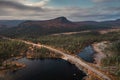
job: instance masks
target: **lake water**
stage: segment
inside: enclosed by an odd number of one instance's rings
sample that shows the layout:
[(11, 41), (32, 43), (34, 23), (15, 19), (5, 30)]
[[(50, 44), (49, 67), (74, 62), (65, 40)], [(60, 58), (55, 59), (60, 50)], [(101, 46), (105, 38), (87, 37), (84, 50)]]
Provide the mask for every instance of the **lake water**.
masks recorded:
[(94, 62), (94, 60), (93, 56), (95, 52), (94, 51), (92, 47), (93, 46), (88, 46), (86, 47), (77, 55), (86, 61), (89, 62)]
[(45, 59), (31, 60), (24, 58), (21, 59), (17, 61), (27, 64), (25, 65), (27, 65), (26, 68), (24, 68), (15, 72), (9, 72), (7, 75), (8, 80), (82, 80), (83, 77), (85, 77), (85, 73), (82, 72), (84, 71), (77, 70), (79, 69), (70, 63), (64, 60), (60, 59)]

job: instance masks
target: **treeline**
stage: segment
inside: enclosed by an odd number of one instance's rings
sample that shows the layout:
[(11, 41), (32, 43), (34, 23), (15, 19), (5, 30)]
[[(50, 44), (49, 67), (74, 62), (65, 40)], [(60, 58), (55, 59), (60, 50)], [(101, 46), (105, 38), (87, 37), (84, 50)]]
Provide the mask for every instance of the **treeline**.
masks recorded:
[(42, 47), (43, 48), (34, 47), (31, 45), (29, 45), (19, 41), (12, 41), (8, 40), (0, 39), (0, 66), (1, 66), (3, 62), (11, 58), (16, 57), (20, 57), (18, 56), (24, 57), (31, 56), (29, 57), (36, 58), (59, 58), (62, 56), (60, 54), (56, 54), (56, 53), (51, 51), (47, 49)]
[(119, 32), (116, 32), (104, 34), (99, 34), (98, 32), (94, 32), (94, 31), (92, 32), (83, 33), (68, 35), (60, 35), (52, 36), (54, 35), (45, 36), (41, 36), (37, 38), (24, 38), (25, 40), (29, 40), (35, 42), (35, 43), (39, 43), (47, 45), (50, 45), (55, 47), (65, 49), (63, 50), (67, 51), (72, 54), (78, 53), (78, 52), (88, 45), (92, 44), (94, 42), (98, 42), (107, 40), (108, 41), (113, 41), (118, 40), (120, 39), (119, 35), (120, 36)]
[(0, 64), (4, 61), (12, 57), (14, 57), (25, 54), (27, 52), (29, 45), (26, 45), (25, 43), (17, 41), (13, 41), (3, 40), (1, 38), (0, 43)]
[(50, 51), (50, 50), (43, 47), (39, 48), (37, 47), (32, 48), (35, 49), (33, 51), (29, 50), (27, 56), (29, 58), (35, 59), (44, 58), (61, 58), (63, 56), (58, 53), (56, 53), (52, 51)]

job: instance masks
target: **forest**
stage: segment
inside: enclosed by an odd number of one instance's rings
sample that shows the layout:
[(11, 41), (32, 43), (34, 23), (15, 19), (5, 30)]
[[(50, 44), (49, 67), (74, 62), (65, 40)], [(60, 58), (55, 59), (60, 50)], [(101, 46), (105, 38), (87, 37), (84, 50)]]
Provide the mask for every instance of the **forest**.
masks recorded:
[(69, 35), (55, 35), (41, 36), (37, 38), (21, 38), (23, 39), (34, 42), (34, 43), (38, 43), (52, 46), (54, 47), (63, 49), (71, 54), (75, 54), (82, 50), (82, 49), (88, 45), (90, 45), (95, 42), (106, 41), (115, 41), (120, 40), (120, 33), (118, 32), (112, 32), (105, 34), (99, 34), (101, 33), (94, 31), (90, 31), (92, 32), (81, 33)]
[[(110, 44), (109, 45), (106, 49), (105, 52), (107, 56), (107, 57), (102, 59), (101, 64), (102, 67), (106, 67), (110, 70), (108, 71), (112, 71), (110, 72), (113, 73), (113, 74), (118, 76), (120, 80), (120, 41), (116, 41), (114, 42), (113, 42)], [(114, 67), (114, 70), (111, 69)]]
[(0, 39), (0, 66), (2, 66), (4, 61), (6, 61), (12, 58), (18, 57), (22, 57), (20, 58), (24, 57), (28, 57), (31, 56), (29, 57), (34, 59), (37, 58), (39, 59), (40, 58), (59, 58), (62, 56), (58, 54), (55, 54), (54, 52), (47, 50), (49, 49), (43, 48), (34, 47), (31, 45), (25, 44), (24, 42), (16, 41), (17, 40), (12, 41), (10, 40)]
[(0, 64), (1, 66), (2, 62), (12, 57), (14, 57), (18, 56), (23, 55), (27, 52), (29, 45), (26, 45), (25, 43), (17, 41), (12, 41), (1, 39), (0, 40)]

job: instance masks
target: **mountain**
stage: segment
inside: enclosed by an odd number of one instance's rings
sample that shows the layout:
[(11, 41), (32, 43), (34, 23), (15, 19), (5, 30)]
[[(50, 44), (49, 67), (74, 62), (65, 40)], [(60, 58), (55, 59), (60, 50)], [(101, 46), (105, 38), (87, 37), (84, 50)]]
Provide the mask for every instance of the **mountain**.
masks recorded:
[(77, 25), (72, 22), (68, 20), (66, 19), (68, 18), (63, 17), (59, 17), (54, 19), (42, 21), (27, 21), (23, 23), (22, 23), (18, 26), (22, 27), (20, 26), (29, 26), (27, 25), (32, 26), (37, 26), (41, 27), (39, 26), (44, 27), (51, 27), (49, 28), (54, 27), (60, 28), (58, 27), (63, 27), (70, 26), (68, 27), (73, 26)]
[(105, 21), (101, 22), (101, 24), (113, 27), (120, 27), (120, 19), (116, 19), (118, 20)]
[(60, 23), (70, 23), (72, 22), (66, 19), (68, 18), (64, 17), (60, 17), (53, 19), (47, 21), (53, 22)]
[(69, 21), (67, 18), (63, 17), (59, 17), (54, 19), (49, 20), (39, 21), (29, 21), (31, 20), (22, 22), (16, 27), (9, 28), (1, 30), (0, 29), (0, 34), (7, 36), (13, 37), (17, 37), (15, 36), (20, 37), (18, 36), (23, 37), (36, 37), (38, 36), (51, 34), (55, 33), (70, 32), (76, 31), (89, 30), (104, 29), (106, 29), (114, 27), (120, 27), (120, 20), (118, 19), (119, 20), (107, 21), (99, 22), (93, 21), (89, 21), (75, 22)]
[(26, 20), (0, 20), (0, 26), (4, 25), (8, 27), (13, 27), (17, 26), (21, 23), (25, 21)]
[(5, 25), (0, 25), (0, 31), (2, 31), (7, 29), (9, 28)]

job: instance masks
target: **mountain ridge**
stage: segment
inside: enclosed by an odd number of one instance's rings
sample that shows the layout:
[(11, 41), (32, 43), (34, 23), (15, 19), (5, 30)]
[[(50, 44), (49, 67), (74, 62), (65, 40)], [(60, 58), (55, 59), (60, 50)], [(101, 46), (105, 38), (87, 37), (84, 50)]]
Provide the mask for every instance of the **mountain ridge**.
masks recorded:
[(120, 20), (118, 19), (119, 20), (107, 21), (100, 22), (92, 21), (88, 21), (74, 22), (70, 21), (65, 17), (59, 17), (57, 18), (48, 20), (34, 21), (29, 20), (22, 22), (16, 27), (8, 28), (0, 30), (0, 34), (2, 35), (11, 36), (15, 37), (13, 36), (27, 36), (31, 37), (32, 36), (38, 36), (52, 34), (56, 33), (69, 32), (73, 32), (87, 30), (92, 30), (107, 29), (115, 27), (120, 27)]

